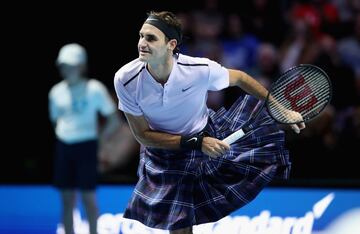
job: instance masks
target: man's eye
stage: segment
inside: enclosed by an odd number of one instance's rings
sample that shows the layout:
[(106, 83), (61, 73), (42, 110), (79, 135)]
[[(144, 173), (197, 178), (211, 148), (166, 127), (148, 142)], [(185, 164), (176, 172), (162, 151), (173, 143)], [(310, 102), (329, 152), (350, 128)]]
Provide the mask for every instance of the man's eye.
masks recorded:
[(149, 41), (155, 41), (156, 40), (155, 37), (150, 35), (151, 36), (146, 36), (146, 40)]

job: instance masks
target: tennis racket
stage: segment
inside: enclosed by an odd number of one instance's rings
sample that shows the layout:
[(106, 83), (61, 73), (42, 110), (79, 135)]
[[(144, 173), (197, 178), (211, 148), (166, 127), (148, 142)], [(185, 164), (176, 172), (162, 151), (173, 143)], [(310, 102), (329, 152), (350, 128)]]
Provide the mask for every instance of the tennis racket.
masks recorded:
[(231, 144), (243, 137), (248, 132), (252, 130), (251, 125), (258, 116), (262, 112), (263, 108), (267, 108), (269, 115), (277, 122), (283, 124), (296, 124), (302, 122), (308, 122), (313, 119), (321, 113), (331, 100), (332, 92), (332, 88), (330, 80), (327, 74), (317, 66), (308, 64), (300, 64), (289, 69), (279, 76), (279, 77), (272, 85), (265, 101), (259, 101), (255, 107), (254, 110), (245, 124), (238, 130), (224, 139), (222, 140), (229, 144)]

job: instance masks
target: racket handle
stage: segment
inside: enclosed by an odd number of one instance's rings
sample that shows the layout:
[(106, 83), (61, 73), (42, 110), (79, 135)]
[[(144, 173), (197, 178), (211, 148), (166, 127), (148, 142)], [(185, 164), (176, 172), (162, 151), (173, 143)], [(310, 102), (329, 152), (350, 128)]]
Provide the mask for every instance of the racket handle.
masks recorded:
[(222, 141), (229, 144), (229, 145), (233, 143), (245, 135), (244, 131), (241, 129), (233, 133), (224, 139)]

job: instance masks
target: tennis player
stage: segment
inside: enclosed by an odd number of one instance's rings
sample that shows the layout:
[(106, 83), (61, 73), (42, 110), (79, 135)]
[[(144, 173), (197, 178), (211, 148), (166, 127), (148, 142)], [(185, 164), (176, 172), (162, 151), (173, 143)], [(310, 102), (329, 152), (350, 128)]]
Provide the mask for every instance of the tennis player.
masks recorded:
[[(138, 172), (139, 180), (124, 215), (125, 218), (137, 220), (149, 227), (170, 230), (171, 234), (192, 233), (192, 226), (204, 223), (216, 221), (248, 203), (275, 177), (288, 178), (290, 167), (288, 152), (284, 146), (284, 134), (264, 110), (253, 124), (255, 128), (244, 137), (230, 146), (221, 140), (241, 127), (249, 117), (258, 100), (266, 98), (267, 90), (247, 74), (238, 70), (227, 69), (219, 64), (206, 58), (197, 58), (180, 54), (178, 47), (182, 40), (181, 24), (172, 12), (151, 12), (140, 29), (138, 47), (139, 57), (125, 65), (115, 74), (114, 83), (119, 102), (117, 107), (124, 112), (133, 133), (142, 146)], [(222, 108), (216, 112), (206, 107), (207, 92), (225, 89), (230, 86), (238, 86), (250, 94), (240, 97), (228, 111)], [(304, 123), (291, 126), (297, 132), (304, 128)], [(266, 123), (266, 126), (258, 126)]]

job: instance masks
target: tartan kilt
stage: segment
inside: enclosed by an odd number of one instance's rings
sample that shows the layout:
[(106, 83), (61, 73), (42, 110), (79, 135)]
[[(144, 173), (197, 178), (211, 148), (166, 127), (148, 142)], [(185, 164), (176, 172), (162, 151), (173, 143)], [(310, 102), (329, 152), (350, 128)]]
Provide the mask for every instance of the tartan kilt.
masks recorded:
[[(215, 222), (252, 201), (269, 182), (275, 178), (288, 178), (290, 169), (289, 155), (284, 143), (284, 132), (279, 129), (274, 121), (264, 109), (252, 125), (253, 129), (232, 145), (230, 151), (221, 157), (214, 159), (197, 150), (167, 150), (143, 147), (140, 154), (140, 161), (138, 171), (139, 180), (135, 188), (124, 214), (124, 218), (137, 220), (149, 227), (170, 230), (174, 230), (209, 222)], [(257, 102), (256, 98), (246, 95), (240, 97), (229, 110), (222, 108), (216, 112), (210, 110), (208, 124), (205, 130), (207, 134), (218, 139), (222, 139), (239, 129), (246, 122)]]

